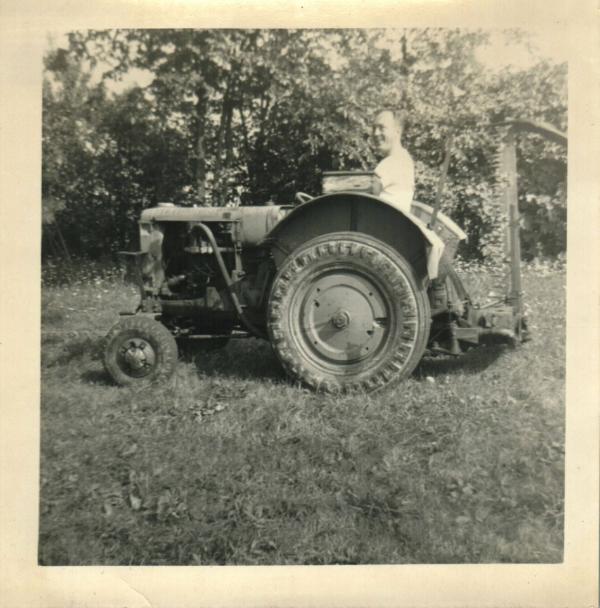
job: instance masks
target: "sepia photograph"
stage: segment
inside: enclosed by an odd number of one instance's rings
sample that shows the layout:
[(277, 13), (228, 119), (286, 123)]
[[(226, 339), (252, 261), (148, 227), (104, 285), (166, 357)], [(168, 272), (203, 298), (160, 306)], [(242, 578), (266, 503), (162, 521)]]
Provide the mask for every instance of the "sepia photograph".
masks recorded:
[(482, 608), (593, 608), (599, 600), (600, 303), (600, 176), (600, 69), (597, 1), (374, 0), (367, 5), (344, 0), (99, 0), (87, 5), (67, 0), (4, 0), (0, 13), (0, 606), (31, 608)]
[(565, 325), (567, 216), (567, 59), (551, 38), (525, 29), (414, 28), (388, 29), (185, 29), (78, 30), (48, 33), (43, 60), (42, 120), (41, 335), (41, 419), (38, 563), (44, 565), (289, 565), (562, 563), (564, 552)]

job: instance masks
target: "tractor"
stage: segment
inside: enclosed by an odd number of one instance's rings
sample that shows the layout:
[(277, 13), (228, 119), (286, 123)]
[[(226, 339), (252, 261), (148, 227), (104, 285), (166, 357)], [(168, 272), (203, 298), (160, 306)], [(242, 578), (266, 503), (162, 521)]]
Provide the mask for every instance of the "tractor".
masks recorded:
[[(473, 303), (452, 265), (463, 231), (439, 210), (450, 154), (447, 147), (433, 208), (414, 200), (410, 213), (404, 213), (379, 194), (377, 177), (367, 172), (324, 172), (322, 193), (314, 197), (298, 192), (292, 204), (230, 207), (184, 207), (165, 202), (143, 211), (139, 221), (140, 251), (122, 253), (131, 262), (140, 298), (136, 311), (124, 312), (105, 340), (104, 366), (115, 382), (122, 385), (145, 384), (169, 379), (177, 366), (178, 348), (194, 343), (223, 347), (231, 339), (251, 336), (268, 340), (286, 372), (293, 379), (318, 391), (372, 391), (409, 376), (425, 355), (458, 356), (493, 338), (515, 345), (529, 338), (522, 300), (516, 173), (516, 135), (523, 130), (533, 131), (566, 144), (566, 136), (550, 126), (523, 120), (506, 121), (498, 154), (498, 169), (504, 179), (499, 197), (508, 215), (506, 250), (511, 276), (504, 299), (481, 308)], [(443, 244), (443, 253), (435, 254), (433, 232)]]

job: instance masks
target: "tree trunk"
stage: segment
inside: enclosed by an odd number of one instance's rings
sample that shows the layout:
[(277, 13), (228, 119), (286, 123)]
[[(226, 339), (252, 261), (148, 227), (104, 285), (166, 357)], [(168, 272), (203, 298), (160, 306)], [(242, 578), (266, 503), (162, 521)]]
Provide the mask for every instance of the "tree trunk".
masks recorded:
[[(216, 190), (215, 195), (219, 205), (224, 205), (224, 200), (223, 157), (224, 146), (228, 160), (230, 157), (230, 153), (227, 147), (231, 142), (227, 134), (230, 128), (232, 105), (232, 90), (234, 78), (232, 69), (229, 75), (223, 96), (221, 114), (217, 137), (217, 144), (215, 158), (215, 174), (214, 181)], [(225, 166), (227, 169), (227, 160)]]
[(206, 160), (205, 139), (207, 104), (207, 93), (206, 86), (203, 81), (198, 87), (197, 92), (196, 115), (197, 130), (196, 137), (196, 163), (195, 172), (197, 196), (199, 204), (204, 206), (208, 205), (206, 198)]
[[(229, 170), (231, 167), (233, 159), (233, 147), (234, 149), (232, 134), (232, 124), (234, 105), (233, 95), (230, 95), (226, 109), (224, 141), (225, 149), (225, 160), (224, 162), (225, 176), (229, 176)], [(225, 189), (224, 195), (226, 196), (228, 192), (226, 186)], [(224, 187), (227, 184), (224, 181)]]
[(227, 170), (230, 167), (233, 156), (232, 131), (232, 125), (233, 111), (234, 107), (233, 103), (229, 103), (227, 109), (227, 113), (225, 125), (225, 151), (226, 155), (225, 160), (225, 166)]
[(242, 101), (241, 98), (238, 103), (238, 111), (240, 116), (240, 120), (242, 129), (242, 135), (244, 143), (245, 153), (246, 157), (248, 157), (250, 153), (249, 135), (243, 108)]

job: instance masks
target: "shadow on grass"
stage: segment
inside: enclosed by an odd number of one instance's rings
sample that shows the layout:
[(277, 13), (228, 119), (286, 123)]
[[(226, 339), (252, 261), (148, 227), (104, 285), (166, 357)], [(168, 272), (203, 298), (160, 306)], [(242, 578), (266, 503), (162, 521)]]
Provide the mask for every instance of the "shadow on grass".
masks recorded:
[[(200, 374), (211, 376), (217, 376), (233, 379), (243, 380), (247, 379), (285, 381), (286, 376), (268, 343), (257, 340), (233, 340), (224, 348), (195, 348), (189, 347), (180, 349), (179, 356), (180, 363), (192, 363)], [(102, 361), (102, 342), (89, 339), (84, 339), (65, 343), (59, 354), (49, 359), (44, 366), (52, 366), (68, 364), (87, 355), (95, 361)], [(116, 386), (105, 370), (101, 369), (86, 369), (80, 376), (83, 383), (107, 386)]]
[(269, 343), (255, 339), (246, 339), (242, 340), (231, 340), (226, 347), (212, 350), (201, 350), (189, 351), (184, 354), (184, 359), (195, 364), (199, 372), (210, 376), (215, 375), (235, 379), (273, 380), (278, 382), (286, 380), (286, 375), (275, 355)]
[[(271, 347), (267, 342), (254, 339), (232, 340), (226, 345), (220, 348), (198, 348), (188, 347), (180, 350), (180, 361), (194, 364), (198, 372), (206, 376), (216, 376), (239, 380), (271, 380), (279, 383), (288, 381), (285, 373)], [(476, 348), (459, 357), (426, 357), (419, 364), (414, 373), (415, 377), (461, 374), (473, 375), (480, 373), (498, 360), (503, 354), (512, 350), (502, 344)], [(66, 344), (61, 354), (52, 360), (52, 364), (64, 364), (88, 354), (95, 360), (102, 360), (101, 343), (87, 338)], [(91, 384), (114, 385), (105, 370), (85, 370), (81, 377), (83, 381)]]
[[(278, 382), (288, 382), (287, 377), (276, 356), (268, 343), (252, 339), (250, 340), (232, 340), (226, 348), (185, 353), (184, 359), (195, 364), (199, 372), (208, 375), (216, 375), (234, 379), (272, 380)], [(416, 377), (462, 374), (474, 375), (480, 373), (498, 360), (502, 354), (511, 350), (504, 345), (494, 345), (474, 349), (459, 357), (432, 357), (423, 359), (415, 371)]]
[(455, 357), (428, 357), (423, 359), (419, 364), (415, 372), (416, 377), (427, 376), (434, 376), (459, 373), (470, 375), (481, 373), (483, 371), (499, 359), (502, 354), (511, 350), (505, 345), (494, 345), (476, 348), (461, 356)]
[(92, 360), (100, 360), (102, 357), (102, 341), (95, 337), (87, 336), (72, 338), (65, 341), (62, 337), (50, 336), (42, 340), (42, 353), (49, 344), (58, 349), (58, 351), (53, 357), (51, 352), (47, 357), (43, 357), (44, 366), (66, 365), (77, 359), (81, 359), (86, 356), (90, 356)]
[(116, 386), (108, 374), (104, 369), (98, 369), (96, 370), (88, 370), (81, 374), (80, 378), (84, 382), (89, 384), (93, 384), (105, 386)]

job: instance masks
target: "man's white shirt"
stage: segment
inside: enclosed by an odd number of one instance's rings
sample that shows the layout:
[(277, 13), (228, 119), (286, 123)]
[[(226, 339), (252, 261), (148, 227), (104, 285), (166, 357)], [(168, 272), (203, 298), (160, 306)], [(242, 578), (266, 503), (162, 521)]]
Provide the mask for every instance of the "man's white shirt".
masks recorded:
[(438, 275), (439, 262), (444, 249), (444, 244), (438, 235), (427, 227), (424, 223), (411, 213), (411, 208), (414, 192), (414, 182), (415, 178), (413, 161), (410, 155), (404, 148), (400, 147), (380, 162), (375, 169), (375, 173), (381, 182), (382, 190), (379, 196), (391, 204), (403, 213), (410, 215), (413, 222), (417, 226), (428, 241), (427, 252), (427, 266), (429, 277), (433, 279)]
[(375, 173), (381, 181), (382, 187), (381, 197), (386, 199), (404, 212), (410, 213), (412, 201), (414, 193), (414, 163), (409, 153), (404, 148), (400, 147), (380, 162), (375, 169)]

